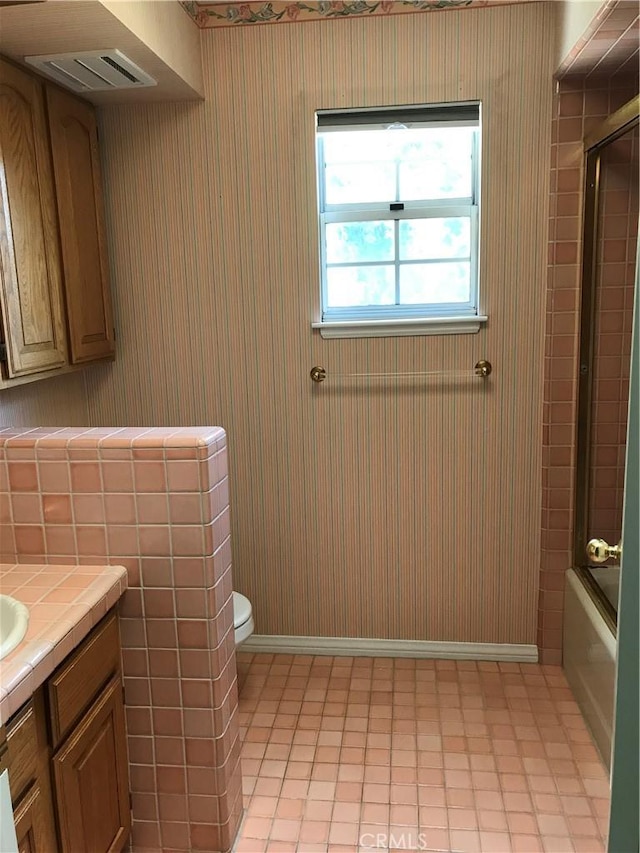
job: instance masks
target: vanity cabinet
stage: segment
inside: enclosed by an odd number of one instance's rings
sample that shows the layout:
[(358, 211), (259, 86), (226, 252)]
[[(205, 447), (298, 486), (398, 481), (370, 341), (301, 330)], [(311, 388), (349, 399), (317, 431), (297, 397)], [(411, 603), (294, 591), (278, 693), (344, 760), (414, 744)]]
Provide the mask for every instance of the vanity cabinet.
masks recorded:
[(0, 388), (68, 372), (76, 366), (114, 355), (114, 336), (107, 263), (102, 188), (94, 107), (16, 66), (0, 58), (0, 309), (2, 324)]
[(117, 617), (112, 611), (60, 666), (22, 709), (8, 721), (6, 728), (6, 752), (19, 853), (41, 853), (90, 851), (94, 853), (115, 853), (126, 847), (131, 820), (128, 781), (128, 765)]
[(129, 834), (130, 813), (126, 740), (118, 626), (115, 614), (110, 614), (92, 633), (47, 682), (53, 761), (55, 802), (62, 852), (69, 853), (84, 850), (95, 852), (121, 850)]

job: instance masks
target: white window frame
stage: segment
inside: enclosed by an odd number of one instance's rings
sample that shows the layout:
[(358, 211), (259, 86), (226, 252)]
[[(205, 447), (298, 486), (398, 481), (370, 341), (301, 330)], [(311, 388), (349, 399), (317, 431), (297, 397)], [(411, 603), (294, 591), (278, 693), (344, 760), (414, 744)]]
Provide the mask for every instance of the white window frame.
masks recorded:
[[(316, 112), (316, 118), (324, 113), (337, 118), (335, 130), (379, 129), (389, 122), (389, 113), (397, 114), (397, 120), (406, 123), (413, 113), (419, 120), (410, 122), (410, 127), (477, 126), (472, 153), (472, 196), (463, 198), (407, 201), (396, 199), (405, 205), (402, 210), (391, 210), (389, 202), (332, 205), (325, 202), (323, 133), (329, 131), (327, 127), (316, 127), (316, 141), (320, 255), (320, 288), (322, 319), (311, 324), (326, 338), (361, 337), (475, 333), (488, 318), (480, 313), (479, 302), (480, 158), (481, 106), (477, 101), (448, 104), (437, 104), (419, 107), (378, 108)], [(387, 264), (395, 267), (396, 298), (399, 298), (399, 270), (402, 265), (416, 261), (400, 261), (398, 255), (398, 233), (400, 220), (469, 216), (471, 236), (470, 257), (471, 298), (468, 303), (399, 304), (376, 306), (331, 307), (327, 305), (327, 269), (325, 236), (327, 224), (354, 221), (394, 220), (395, 232), (395, 259)], [(478, 111), (478, 120), (472, 122), (454, 118), (456, 108), (474, 106)], [(428, 259), (422, 263), (454, 262), (453, 258)], [(380, 266), (382, 262), (362, 262), (353, 266)], [(359, 121), (350, 125), (348, 116), (358, 114)], [(442, 120), (443, 112), (451, 111), (452, 120)], [(430, 111), (439, 116), (430, 122), (428, 116)], [(342, 267), (349, 264), (335, 264)]]

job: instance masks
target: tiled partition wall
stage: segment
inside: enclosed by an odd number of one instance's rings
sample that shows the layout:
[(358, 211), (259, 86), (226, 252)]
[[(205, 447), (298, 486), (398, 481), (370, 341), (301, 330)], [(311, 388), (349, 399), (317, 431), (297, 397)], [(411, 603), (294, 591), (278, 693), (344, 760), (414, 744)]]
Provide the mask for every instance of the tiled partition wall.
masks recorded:
[[(552, 165), (549, 233), (549, 262), (547, 292), (543, 419), (543, 467), (541, 569), (538, 617), (538, 646), (542, 663), (558, 664), (562, 659), (562, 628), (564, 601), (564, 573), (572, 563), (573, 514), (574, 508), (576, 403), (577, 399), (581, 253), (582, 249), (583, 181), (583, 138), (599, 123), (638, 93), (637, 74), (630, 77), (617, 75), (609, 79), (576, 78), (559, 81), (552, 127)], [(616, 237), (611, 234), (603, 247), (613, 258), (621, 248)]]
[(133, 850), (225, 851), (231, 848), (242, 812), (229, 523), (226, 435), (221, 428), (133, 430), (5, 430), (0, 432), (0, 506), (2, 513), (1, 550), (6, 558), (24, 562), (124, 564), (129, 572), (129, 587), (120, 609), (133, 814)]

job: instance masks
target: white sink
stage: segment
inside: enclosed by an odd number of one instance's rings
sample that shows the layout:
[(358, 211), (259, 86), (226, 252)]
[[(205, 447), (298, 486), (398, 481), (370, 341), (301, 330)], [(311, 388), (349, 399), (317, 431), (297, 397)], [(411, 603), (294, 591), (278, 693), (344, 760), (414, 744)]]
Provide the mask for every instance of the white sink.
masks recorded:
[(0, 595), (0, 661), (23, 640), (27, 630), (29, 617), (29, 610), (24, 604), (7, 595)]

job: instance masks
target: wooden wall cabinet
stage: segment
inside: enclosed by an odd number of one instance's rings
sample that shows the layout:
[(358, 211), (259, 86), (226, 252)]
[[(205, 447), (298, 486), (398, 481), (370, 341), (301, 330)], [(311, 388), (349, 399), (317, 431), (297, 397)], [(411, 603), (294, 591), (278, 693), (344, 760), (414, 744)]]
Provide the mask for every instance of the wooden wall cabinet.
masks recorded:
[(76, 365), (114, 356), (114, 337), (106, 249), (102, 188), (94, 107), (20, 68), (0, 59), (0, 312), (2, 316), (3, 361), (0, 388), (69, 371)]
[(94, 853), (116, 853), (126, 846), (131, 824), (125, 720), (117, 622), (113, 612), (102, 621), (17, 714), (8, 721), (6, 728), (7, 763), (14, 810), (14, 820), (20, 853), (78, 853), (85, 850)]
[(71, 362), (80, 363), (111, 356), (114, 351), (114, 335), (108, 273), (101, 177), (96, 119), (93, 106), (76, 98), (52, 85), (46, 85), (47, 100), (63, 263)]
[(63, 313), (62, 274), (58, 238), (58, 227), (43, 86), (33, 77), (2, 61), (0, 68), (0, 256), (2, 275), (1, 306), (9, 376), (14, 377), (40, 372), (63, 366), (68, 362)]

